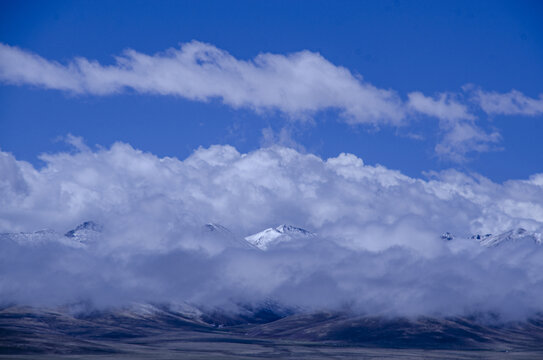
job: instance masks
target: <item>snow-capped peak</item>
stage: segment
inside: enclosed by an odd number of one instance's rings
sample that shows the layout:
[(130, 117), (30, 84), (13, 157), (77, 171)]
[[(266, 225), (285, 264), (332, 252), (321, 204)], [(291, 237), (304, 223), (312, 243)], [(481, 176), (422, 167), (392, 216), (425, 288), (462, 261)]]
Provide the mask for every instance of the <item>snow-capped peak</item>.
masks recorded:
[(76, 227), (76, 228), (69, 231), (64, 234), (65, 237), (76, 241), (80, 243), (86, 243), (90, 241), (94, 240), (99, 236), (102, 231), (102, 226), (92, 221), (85, 221)]
[(271, 246), (281, 242), (285, 242), (297, 238), (301, 238), (314, 236), (314, 234), (307, 230), (289, 225), (284, 224), (274, 228), (269, 228), (262, 231), (258, 233), (245, 237), (245, 240), (257, 247), (263, 250), (267, 250)]
[(92, 221), (85, 221), (79, 225), (74, 229), (71, 230), (66, 233), (65, 234), (66, 237), (72, 237), (76, 236), (78, 232), (89, 231), (101, 232), (102, 230), (102, 226)]
[(312, 233), (304, 229), (288, 225), (283, 224), (275, 228), (275, 230), (283, 234), (294, 234), (309, 235), (313, 235)]

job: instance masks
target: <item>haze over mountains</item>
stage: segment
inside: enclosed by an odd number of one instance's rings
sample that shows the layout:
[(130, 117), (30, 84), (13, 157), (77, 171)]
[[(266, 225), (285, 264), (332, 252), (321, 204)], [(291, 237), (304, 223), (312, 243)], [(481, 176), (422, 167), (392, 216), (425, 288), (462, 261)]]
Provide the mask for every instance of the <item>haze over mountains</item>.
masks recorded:
[[(338, 270), (356, 273), (356, 265), (344, 265), (342, 261), (353, 261), (352, 250), (307, 230), (290, 225), (280, 225), (245, 237), (237, 235), (226, 227), (216, 223), (203, 224), (198, 231), (192, 230), (190, 238), (179, 238), (177, 250), (165, 253), (135, 254), (124, 258), (122, 264), (118, 264), (115, 256), (105, 251), (109, 235), (107, 229), (93, 221), (86, 221), (63, 234), (50, 229), (24, 233), (0, 233), (0, 244), (5, 261), (2, 269), (6, 279), (22, 274), (26, 291), (37, 292), (42, 296), (31, 300), (16, 296), (21, 289), (8, 281), (4, 282), (4, 304), (63, 305), (85, 301), (104, 300), (85, 289), (89, 280), (97, 287), (113, 287), (100, 271), (105, 267), (113, 274), (107, 274), (108, 278), (115, 278), (114, 273), (121, 271), (141, 280), (139, 266), (149, 266), (154, 273), (142, 277), (151, 280), (149, 284), (129, 289), (122, 287), (122, 282), (117, 283), (120, 289), (113, 290), (112, 297), (98, 307), (117, 306), (150, 301), (168, 304), (192, 304), (198, 308), (229, 308), (241, 306), (261, 306), (271, 300), (282, 307), (304, 311), (345, 309), (345, 305), (354, 312), (367, 313), (365, 293), (357, 289), (350, 293), (343, 290), (343, 302), (327, 302), (326, 298), (318, 298), (316, 303), (311, 303), (311, 293), (289, 293), (289, 285), (314, 286), (313, 291), (323, 290), (332, 285), (326, 284), (322, 289), (312, 281), (324, 263), (332, 274)], [(448, 248), (449, 255), (440, 259), (463, 259), (468, 262), (476, 262), (482, 269), (496, 266), (506, 276), (508, 267), (517, 271), (522, 268), (519, 262), (521, 258), (526, 269), (531, 269), (542, 256), (541, 234), (518, 228), (503, 233), (455, 237), (451, 232), (434, 238)], [(477, 294), (483, 299), (488, 296), (488, 304), (467, 302), (451, 313), (432, 303), (423, 305), (435, 308), (427, 313), (426, 308), (414, 309), (402, 308), (403, 301), (380, 301), (385, 307), (372, 309), (376, 315), (468, 315), (479, 312), (497, 313), (505, 319), (530, 316), (538, 313), (536, 298), (531, 310), (516, 312), (496, 306), (501, 303), (492, 300), (507, 301), (513, 294), (507, 289), (501, 294), (496, 288)], [(374, 266), (380, 261), (395, 261), (404, 272), (435, 263), (397, 247), (389, 251), (381, 253), (366, 252), (365, 257), (357, 257)], [(152, 294), (151, 289), (165, 281), (172, 281), (180, 270), (184, 270), (183, 275), (194, 282), (183, 292), (187, 298), (174, 293)], [(448, 266), (451, 274), (438, 272), (425, 274), (436, 278), (461, 280), (456, 286), (469, 287), (474, 278), (458, 279), (458, 270), (454, 264)], [(340, 258), (315, 265), (311, 263), (311, 256), (327, 249)], [(441, 296), (437, 293), (414, 282), (409, 289), (397, 283), (392, 286), (401, 286), (404, 292), (423, 291), (417, 296)], [(27, 274), (14, 264), (33, 262), (37, 273)], [(261, 277), (276, 283), (278, 290), (266, 293)], [(257, 290), (257, 296), (250, 297), (244, 296), (244, 287), (251, 283)], [(409, 256), (413, 263), (398, 263), (396, 256)], [(41, 279), (40, 285), (29, 289), (33, 275)], [(394, 291), (394, 288), (379, 287), (372, 289), (365, 284), (367, 290)], [(191, 296), (195, 289), (205, 293), (200, 299)], [(63, 287), (59, 289), (53, 275), (63, 279)], [(488, 286), (496, 274), (482, 274), (489, 279)], [(369, 267), (361, 262), (360, 268), (369, 271)], [(398, 272), (390, 269), (389, 279)], [(320, 279), (340, 281), (329, 276)], [(363, 299), (360, 303), (353, 301), (356, 297)], [(447, 290), (448, 283), (438, 291)], [(423, 301), (436, 301), (422, 297)], [(523, 290), (522, 295), (531, 294)], [(405, 305), (414, 306), (408, 301)]]
[(415, 179), (381, 166), (369, 166), (353, 155), (343, 154), (329, 160), (283, 147), (269, 147), (243, 155), (228, 145), (196, 150), (187, 160), (157, 157), (118, 142), (109, 149), (91, 150), (79, 139), (71, 138), (75, 152), (42, 155), (45, 166), (39, 169), (4, 152), (0, 153), (1, 192), (0, 229), (2, 236), (0, 258), (2, 302), (38, 306), (53, 306), (89, 301), (99, 308), (137, 303), (191, 303), (213, 308), (234, 308), (241, 303), (254, 306), (270, 300), (283, 306), (306, 311), (348, 309), (369, 314), (444, 316), (491, 312), (507, 318), (524, 319), (542, 310), (543, 285), (541, 245), (543, 183), (540, 176), (498, 184), (479, 176), (450, 171), (428, 175), (428, 179)]
[[(183, 349), (193, 341), (206, 343), (208, 355), (216, 351), (220, 354), (241, 341), (261, 357), (276, 357), (280, 354), (263, 351), (258, 344), (276, 347), (283, 341), (289, 341), (293, 352), (307, 351), (308, 341), (324, 347), (310, 357), (331, 356), (327, 346), (368, 346), (376, 348), (408, 348), (445, 351), (460, 350), (478, 350), (480, 358), (497, 356), (495, 352), (520, 352), (526, 356), (536, 356), (543, 342), (543, 319), (540, 312), (526, 313), (519, 317), (504, 316), (482, 306), (472, 313), (456, 314), (413, 314), (406, 316), (400, 311), (394, 314), (389, 312), (369, 313), (359, 308), (346, 306), (325, 308), (301, 307), (295, 302), (278, 302), (266, 297), (249, 300), (229, 294), (231, 302), (220, 301), (213, 305), (208, 302), (190, 302), (166, 297), (149, 302), (128, 301), (98, 306), (92, 302), (92, 296), (61, 305), (62, 297), (44, 307), (38, 300), (33, 307), (26, 307), (23, 299), (20, 303), (3, 303), (0, 312), (0, 329), (3, 335), (0, 341), (0, 354), (79, 353), (140, 355), (159, 346), (167, 354), (177, 351), (172, 346), (176, 340)], [(307, 251), (320, 242), (318, 234), (290, 225), (280, 225), (243, 238), (237, 236), (226, 227), (216, 223), (202, 225), (199, 237), (211, 250), (195, 256), (220, 256), (233, 251), (243, 262), (243, 256), (254, 256), (253, 261), (264, 260), (271, 253), (273, 257), (282, 256), (287, 252)], [(19, 255), (53, 249), (57, 250), (46, 267), (72, 256), (83, 262), (99, 257), (100, 242), (106, 241), (107, 229), (93, 221), (86, 221), (63, 234), (52, 230), (44, 230), (28, 233), (0, 233), (0, 243), (4, 252), (12, 255), (14, 248), (20, 250)], [(541, 235), (518, 228), (496, 235), (486, 234), (457, 239), (451, 234), (435, 236), (455, 250), (474, 243), (481, 252), (480, 260), (493, 256), (513, 258), (527, 252), (542, 253)], [(74, 267), (70, 286), (84, 286), (88, 282), (80, 267)], [(211, 350), (217, 341), (224, 345), (216, 350)], [(131, 270), (126, 264), (113, 270)], [(273, 271), (264, 275), (272, 282)], [(449, 353), (437, 352), (436, 359)], [(84, 283), (75, 285), (77, 279), (85, 279)], [(259, 271), (257, 262), (250, 271)], [(169, 256), (157, 258), (162, 262)], [(285, 271), (283, 267), (273, 270)], [(180, 262), (188, 259), (179, 257)], [(204, 350), (195, 350), (197, 354)]]

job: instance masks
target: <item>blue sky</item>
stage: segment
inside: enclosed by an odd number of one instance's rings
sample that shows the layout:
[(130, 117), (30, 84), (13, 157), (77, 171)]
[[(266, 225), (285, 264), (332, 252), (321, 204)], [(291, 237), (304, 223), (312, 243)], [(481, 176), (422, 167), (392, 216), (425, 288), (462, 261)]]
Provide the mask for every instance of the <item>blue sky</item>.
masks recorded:
[[(543, 241), (543, 4), (539, 1), (283, 2), (171, 1), (1, 1), (0, 6), (0, 256), (1, 290), (9, 302), (67, 304), (87, 298), (103, 304), (175, 301), (213, 305), (217, 299), (241, 303), (274, 299), (297, 308), (321, 309), (352, 304), (367, 314), (461, 314), (495, 310), (514, 316), (541, 312), (543, 251), (531, 250)], [(282, 224), (290, 224), (318, 234), (261, 252), (236, 248), (245, 237)], [(90, 219), (104, 229), (85, 241), (61, 235)], [(229, 240), (203, 233), (202, 226), (213, 222), (230, 229)], [(506, 246), (485, 250), (486, 241), (504, 240)], [(477, 234), (495, 234), (480, 243)]]
[[(243, 153), (276, 142), (327, 157), (337, 156), (341, 152), (353, 153), (369, 164), (381, 164), (418, 178), (423, 171), (452, 168), (479, 173), (499, 182), (509, 179), (522, 178), (543, 171), (543, 112), (540, 106), (543, 80), (543, 6), (538, 1), (424, 2), (252, 2), (121, 2), (14, 2), (4, 1), (0, 6), (0, 43), (64, 66), (79, 57), (98, 62), (103, 66), (115, 64), (115, 58), (128, 48), (150, 56), (195, 40), (226, 52), (239, 61), (251, 60), (263, 52), (284, 56), (306, 50), (325, 59), (326, 64), (345, 68), (363, 84), (394, 93), (402, 104), (412, 108), (400, 127), (381, 120), (381, 114), (367, 122), (364, 114), (357, 112), (353, 120), (342, 119), (342, 97), (331, 105), (311, 110), (291, 111), (277, 103), (261, 108), (256, 104), (262, 99), (244, 99), (251, 105), (233, 106), (221, 96), (206, 95), (204, 101), (176, 95), (127, 89), (103, 95), (89, 90), (63, 90), (28, 79), (22, 81), (6, 75), (0, 87), (0, 148), (37, 165), (39, 154), (67, 149), (67, 145), (58, 139), (70, 134), (83, 137), (89, 145), (97, 144), (108, 147), (116, 141), (126, 142), (139, 149), (161, 156), (187, 157), (199, 146), (230, 143)], [(512, 89), (520, 92), (522, 98), (534, 102), (534, 110), (501, 108), (490, 112), (475, 104), (474, 93), (511, 94)], [(461, 103), (470, 114), (442, 120), (448, 116), (409, 105), (409, 94), (415, 92), (435, 101), (443, 93), (449, 94), (445, 103)], [(455, 128), (458, 120), (483, 134), (475, 140), (446, 145), (454, 150), (439, 153), (436, 149)], [(14, 69), (4, 66), (4, 75)], [(465, 84), (473, 84), (471, 89), (463, 90)]]

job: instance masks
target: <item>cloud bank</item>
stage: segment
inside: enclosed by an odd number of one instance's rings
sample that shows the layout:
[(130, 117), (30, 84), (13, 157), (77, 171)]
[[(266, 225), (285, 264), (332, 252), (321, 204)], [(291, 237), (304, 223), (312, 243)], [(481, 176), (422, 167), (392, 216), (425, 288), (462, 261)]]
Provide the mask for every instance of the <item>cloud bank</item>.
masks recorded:
[(258, 112), (277, 111), (293, 119), (307, 119), (319, 112), (331, 109), (337, 111), (341, 120), (350, 124), (363, 124), (373, 126), (406, 126), (422, 117), (438, 120), (442, 137), (436, 148), (437, 155), (455, 161), (463, 161), (468, 153), (494, 150), (501, 137), (497, 131), (484, 131), (484, 119), (474, 115), (474, 110), (487, 115), (497, 114), (535, 116), (543, 114), (543, 100), (530, 98), (515, 90), (505, 94), (465, 88), (463, 94), (439, 93), (433, 97), (415, 91), (407, 94), (407, 100), (392, 89), (383, 89), (371, 84), (342, 66), (334, 65), (318, 53), (303, 51), (285, 55), (262, 53), (249, 60), (241, 60), (210, 44), (194, 41), (158, 53), (149, 55), (130, 49), (115, 57), (115, 64), (103, 65), (94, 60), (78, 57), (64, 64), (44, 58), (26, 50), (0, 43), (0, 82), (21, 85), (25, 84), (77, 94), (104, 96), (130, 91), (145, 94), (177, 96), (196, 101), (207, 101), (217, 99), (234, 108), (247, 108)]
[[(543, 262), (543, 247), (525, 240), (487, 249), (468, 237), (472, 234), (498, 233), (520, 227), (532, 232), (543, 232), (543, 174), (499, 184), (477, 175), (449, 171), (429, 174), (427, 179), (412, 178), (381, 166), (369, 166), (351, 153), (327, 159), (277, 146), (242, 154), (229, 145), (200, 148), (185, 160), (157, 157), (122, 143), (94, 151), (78, 141), (76, 152), (42, 155), (46, 165), (39, 170), (5, 152), (0, 152), (0, 232), (33, 231), (48, 227), (62, 233), (89, 218), (103, 225), (103, 234), (87, 247), (68, 246), (45, 233), (36, 235), (36, 241), (20, 243), (2, 238), (0, 256), (0, 290), (3, 302), (58, 304), (90, 299), (96, 304), (115, 305), (137, 301), (182, 302), (218, 306), (244, 302), (257, 304), (270, 299), (292, 307), (312, 310), (350, 308), (371, 314), (461, 314), (479, 311), (493, 311), (518, 318), (542, 310), (543, 280), (539, 265)], [(230, 246), (224, 239), (202, 232), (202, 225), (211, 222), (223, 224), (240, 238), (286, 222), (312, 231), (318, 236), (263, 251)], [(450, 242), (439, 237), (446, 230), (457, 236)]]

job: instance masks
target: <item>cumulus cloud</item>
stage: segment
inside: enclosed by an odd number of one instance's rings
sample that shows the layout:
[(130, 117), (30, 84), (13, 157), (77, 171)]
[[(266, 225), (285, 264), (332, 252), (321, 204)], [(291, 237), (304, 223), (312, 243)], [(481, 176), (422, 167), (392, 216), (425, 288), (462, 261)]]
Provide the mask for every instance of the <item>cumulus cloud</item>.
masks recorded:
[[(108, 149), (91, 150), (79, 140), (71, 138), (78, 151), (41, 156), (46, 165), (40, 170), (4, 152), (0, 153), (0, 232), (32, 231), (48, 227), (62, 233), (89, 218), (103, 225), (103, 234), (86, 248), (66, 246), (65, 241), (38, 241), (24, 245), (2, 238), (0, 256), (0, 290), (4, 301), (56, 304), (87, 299), (106, 305), (136, 301), (188, 302), (213, 306), (244, 302), (257, 303), (270, 299), (286, 305), (308, 309), (339, 308), (347, 305), (364, 312), (392, 314), (453, 314), (489, 310), (516, 316), (541, 310), (543, 248), (526, 241), (486, 250), (467, 236), (477, 233), (499, 233), (519, 226), (531, 232), (543, 232), (543, 174), (498, 184), (480, 176), (451, 171), (430, 174), (428, 179), (413, 178), (381, 166), (370, 166), (350, 153), (327, 159), (276, 145), (242, 155), (232, 146), (201, 147), (186, 159), (160, 158), (118, 142)], [(318, 236), (263, 251), (232, 246), (229, 242), (201, 231), (203, 223), (219, 223), (230, 229), (237, 239), (285, 222), (316, 232)], [(439, 235), (448, 230), (458, 237), (451, 241), (442, 240)]]
[(514, 115), (519, 115), (534, 116), (543, 114), (543, 94), (539, 94), (539, 99), (535, 98), (531, 98), (516, 90), (513, 90), (507, 93), (487, 92), (480, 90), (474, 91), (473, 99), (479, 104), (483, 111), (489, 114)]

